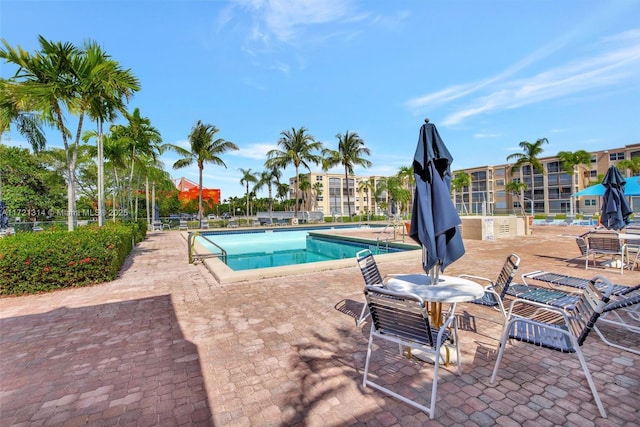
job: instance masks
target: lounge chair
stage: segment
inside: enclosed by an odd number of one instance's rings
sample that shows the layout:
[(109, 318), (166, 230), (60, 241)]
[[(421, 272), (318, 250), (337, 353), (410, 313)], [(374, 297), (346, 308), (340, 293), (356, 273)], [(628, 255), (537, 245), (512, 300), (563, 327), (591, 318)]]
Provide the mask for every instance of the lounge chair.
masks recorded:
[(504, 297), (514, 277), (520, 262), (520, 257), (515, 254), (510, 254), (506, 259), (501, 271), (495, 282), (490, 279), (478, 276), (463, 274), (458, 277), (471, 279), (477, 281), (488, 283), (485, 287), (485, 293), (482, 298), (472, 301), (474, 303), (498, 308), (506, 320), (506, 312), (503, 305)]
[(575, 240), (577, 245), (580, 252), (580, 255), (564, 260), (567, 262), (579, 259), (587, 256), (587, 244), (586, 237), (585, 237), (588, 233), (585, 234), (577, 237), (576, 238)]
[[(496, 363), (490, 381), (492, 385), (495, 381), (505, 349), (508, 340), (515, 340), (564, 353), (576, 353), (583, 370), (597, 406), (603, 418), (607, 416), (590, 373), (584, 356), (581, 349), (589, 333), (600, 316), (609, 300), (613, 287), (607, 279), (601, 276), (592, 278), (577, 302), (574, 309), (569, 311), (551, 306), (522, 299), (515, 299), (510, 305), (506, 325), (500, 341)], [(516, 304), (530, 305), (534, 311), (533, 316), (529, 318), (511, 314)], [(556, 315), (552, 320), (541, 315)], [(597, 284), (606, 290), (599, 292)]]
[(153, 221), (152, 226), (152, 231), (162, 231), (163, 226), (162, 225), (161, 221)]
[(544, 222), (543, 221), (542, 225), (549, 225), (554, 224), (555, 220), (555, 214), (550, 214), (552, 215), (547, 215)]
[(567, 215), (564, 220), (559, 224), (561, 225), (568, 226), (572, 226), (574, 223), (575, 216), (573, 215)]
[(179, 223), (179, 230), (188, 230), (188, 225), (186, 220), (182, 219), (181, 219)]
[[(640, 334), (640, 285), (636, 285), (623, 293), (613, 296), (605, 308), (599, 322), (601, 324), (611, 325), (624, 330), (629, 333)], [(640, 355), (640, 349), (627, 346), (613, 342), (606, 338), (600, 327), (594, 326), (595, 331), (598, 335), (607, 345)]]
[[(427, 413), (432, 420), (435, 415), (435, 405), (437, 393), (438, 375), (440, 364), (443, 360), (441, 349), (446, 341), (452, 339), (456, 350), (457, 374), (461, 376), (460, 355), (457, 324), (454, 313), (450, 311), (440, 329), (431, 326), (425, 301), (417, 295), (398, 292), (382, 288), (378, 286), (366, 286), (364, 292), (367, 306), (372, 318), (370, 333), (363, 377), (363, 387), (371, 386), (410, 405)], [(418, 350), (433, 357), (433, 363), (434, 369), (430, 400), (428, 406), (419, 403), (389, 388), (371, 380), (369, 376), (370, 363), (373, 351), (373, 344), (374, 338), (392, 342), (411, 350)], [(376, 381), (383, 381), (391, 376), (380, 374)], [(404, 387), (400, 385), (394, 387), (390, 384), (395, 389), (399, 391)], [(412, 396), (420, 396), (423, 394), (415, 391)], [(412, 376), (410, 383), (418, 382)], [(398, 384), (397, 379), (392, 379), (392, 383)], [(380, 366), (377, 362), (372, 366)]]
[(200, 222), (200, 228), (203, 229), (209, 229), (209, 223), (208, 219), (202, 219)]

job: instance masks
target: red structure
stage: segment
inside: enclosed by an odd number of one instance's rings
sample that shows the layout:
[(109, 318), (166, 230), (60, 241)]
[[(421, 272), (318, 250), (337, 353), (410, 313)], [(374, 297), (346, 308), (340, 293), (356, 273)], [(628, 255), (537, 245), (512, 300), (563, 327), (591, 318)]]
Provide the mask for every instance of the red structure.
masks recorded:
[[(178, 199), (185, 203), (192, 200), (198, 200), (199, 192), (199, 186), (195, 183), (183, 177), (173, 181), (179, 191)], [(203, 204), (207, 204), (212, 208), (215, 204), (220, 204), (220, 189), (211, 189), (203, 188), (202, 196), (203, 200)]]

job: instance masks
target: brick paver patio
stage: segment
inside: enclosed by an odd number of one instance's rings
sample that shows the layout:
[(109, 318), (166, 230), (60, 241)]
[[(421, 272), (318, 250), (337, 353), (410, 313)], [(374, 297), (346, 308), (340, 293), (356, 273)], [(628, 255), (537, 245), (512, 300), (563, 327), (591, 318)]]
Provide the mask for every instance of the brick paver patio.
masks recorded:
[[(582, 347), (609, 418), (601, 419), (576, 357), (520, 344), (508, 347), (495, 385), (489, 384), (501, 328), (499, 313), (475, 304), (458, 304), (463, 375), (458, 377), (445, 368), (441, 370), (435, 421), (415, 409), (373, 389), (362, 389), (361, 382), (369, 325), (359, 328), (341, 306), (359, 312), (363, 302), (361, 274), (356, 266), (340, 270), (220, 285), (202, 264), (188, 265), (186, 243), (178, 232), (153, 232), (137, 247), (117, 280), (104, 284), (37, 295), (0, 299), (0, 426), (157, 426), (225, 425), (240, 426), (314, 426), (523, 425), (636, 426), (640, 424), (640, 356), (605, 346), (594, 333)], [(577, 254), (578, 248), (572, 238), (586, 229), (578, 227), (535, 226), (533, 236), (487, 241), (464, 241), (468, 253), (445, 271), (450, 275), (466, 273), (495, 278), (506, 256), (513, 251), (522, 257), (520, 273), (541, 269), (585, 277), (603, 274), (619, 284), (640, 284), (640, 271), (620, 273), (616, 269), (585, 270), (583, 263), (563, 261)], [(373, 368), (399, 387), (430, 385), (432, 367), (404, 359), (392, 345)], [(420, 260), (418, 252), (411, 260), (378, 262), (383, 273), (420, 272)], [(629, 335), (602, 325), (603, 330), (632, 346), (640, 347), (640, 335)]]

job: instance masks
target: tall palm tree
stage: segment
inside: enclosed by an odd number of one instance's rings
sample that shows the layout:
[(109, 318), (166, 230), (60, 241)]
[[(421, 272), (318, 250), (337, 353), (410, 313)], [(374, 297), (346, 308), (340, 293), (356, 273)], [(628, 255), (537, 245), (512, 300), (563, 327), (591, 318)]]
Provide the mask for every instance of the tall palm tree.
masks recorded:
[(322, 166), (326, 170), (339, 164), (344, 167), (346, 188), (347, 192), (347, 202), (349, 218), (351, 218), (350, 191), (349, 190), (349, 175), (354, 175), (353, 167), (357, 165), (367, 168), (371, 166), (371, 162), (362, 156), (370, 155), (370, 149), (364, 146), (364, 142), (357, 133), (346, 130), (345, 135), (339, 134), (335, 135), (338, 140), (338, 150), (325, 149), (323, 152), (325, 159)]
[[(582, 165), (590, 165), (591, 161), (591, 154), (584, 150), (579, 150), (574, 152), (566, 151), (562, 151), (557, 154), (563, 170), (569, 175), (571, 176), (571, 194), (575, 191), (576, 186), (575, 177), (577, 170), (577, 166)], [(570, 215), (574, 215), (574, 202), (570, 201)]]
[(235, 143), (219, 138), (214, 140), (215, 134), (220, 130), (213, 125), (203, 123), (199, 119), (189, 134), (190, 151), (176, 145), (169, 144), (165, 144), (165, 148), (173, 150), (183, 157), (177, 160), (173, 165), (174, 169), (184, 168), (196, 163), (199, 170), (199, 189), (198, 216), (201, 221), (203, 212), (202, 205), (202, 195), (203, 191), (202, 176), (205, 163), (209, 163), (227, 168), (226, 165), (220, 157), (220, 155), (230, 150), (238, 150), (239, 148)]
[(245, 184), (246, 188), (246, 211), (245, 213), (248, 220), (249, 212), (249, 184), (251, 183), (255, 184), (258, 180), (258, 179), (251, 170), (251, 168), (247, 169), (239, 168), (239, 170), (242, 176), (240, 180), (241, 185)]
[(512, 173), (525, 165), (529, 165), (531, 173), (531, 195), (530, 199), (533, 207), (531, 211), (535, 211), (534, 193), (535, 195), (534, 170), (544, 174), (544, 168), (538, 157), (543, 151), (542, 145), (548, 143), (548, 138), (542, 138), (533, 143), (526, 141), (521, 141), (519, 145), (523, 151), (522, 153), (512, 153), (506, 157), (507, 162), (513, 159), (517, 160), (512, 167)]
[[(293, 128), (289, 131), (281, 131), (281, 136), (277, 143), (280, 148), (271, 150), (267, 154), (267, 159), (264, 164), (268, 168), (278, 168), (285, 169), (289, 164), (293, 164), (295, 168), (295, 177), (299, 177), (299, 169), (301, 165), (310, 171), (309, 164), (319, 164), (322, 160), (321, 156), (315, 152), (322, 150), (322, 143), (316, 140), (312, 135), (308, 134), (305, 126), (298, 129)], [(296, 185), (294, 193), (297, 197), (299, 190), (296, 179)], [(298, 209), (297, 202), (294, 206), (295, 215), (297, 218)]]
[(268, 190), (268, 207), (270, 223), (273, 223), (272, 215), (273, 207), (273, 199), (272, 194), (273, 186), (278, 184), (281, 177), (281, 172), (276, 168), (270, 168), (260, 173), (260, 177), (254, 187), (254, 191), (259, 191), (262, 187), (267, 186)]
[[(32, 55), (20, 48), (16, 50), (3, 40), (4, 49), (0, 49), (0, 58), (17, 66), (18, 70), (11, 81), (17, 84), (12, 87), (15, 105), (28, 105), (46, 124), (51, 124), (60, 132), (66, 156), (66, 171), (68, 207), (68, 229), (73, 231), (76, 221), (76, 191), (75, 170), (84, 120), (87, 115), (91, 116), (98, 111), (97, 105), (103, 103), (106, 99), (113, 100), (113, 94), (123, 89), (125, 94), (138, 89), (136, 80), (130, 72), (122, 72), (114, 61), (109, 60), (107, 67), (105, 56), (94, 42), (86, 42), (83, 48), (79, 48), (70, 43), (52, 42), (39, 35), (40, 50)], [(66, 126), (66, 114), (77, 115), (77, 128), (74, 135)], [(106, 89), (114, 78), (124, 84), (115, 91)]]

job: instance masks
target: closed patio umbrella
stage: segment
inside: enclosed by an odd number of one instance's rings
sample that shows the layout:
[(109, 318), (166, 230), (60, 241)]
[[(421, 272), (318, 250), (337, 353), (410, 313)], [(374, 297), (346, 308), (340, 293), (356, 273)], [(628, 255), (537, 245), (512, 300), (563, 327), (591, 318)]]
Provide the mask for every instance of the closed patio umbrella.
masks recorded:
[(611, 166), (607, 171), (602, 183), (605, 189), (601, 212), (601, 223), (608, 229), (618, 230), (624, 228), (630, 221), (630, 216), (632, 211), (624, 196), (624, 189), (626, 181), (615, 166)]
[(437, 280), (439, 273), (465, 253), (463, 242), (459, 227), (461, 220), (450, 197), (450, 189), (451, 175), (450, 168), (453, 158), (441, 138), (435, 126), (427, 118), (421, 127), (413, 164), (416, 185), (409, 236), (422, 246), (423, 252), (423, 269), (430, 274), (432, 280)]

